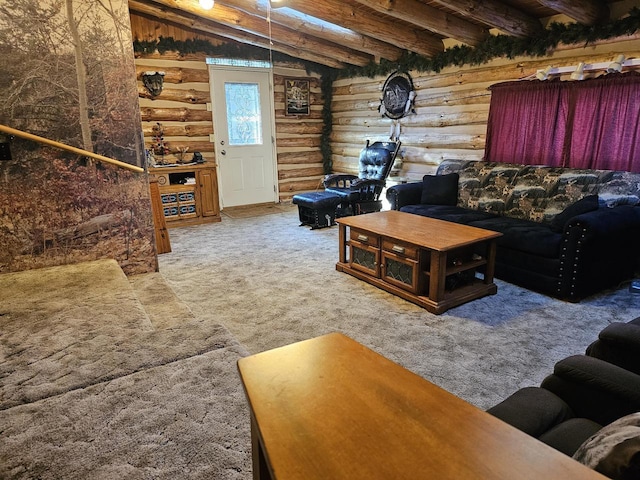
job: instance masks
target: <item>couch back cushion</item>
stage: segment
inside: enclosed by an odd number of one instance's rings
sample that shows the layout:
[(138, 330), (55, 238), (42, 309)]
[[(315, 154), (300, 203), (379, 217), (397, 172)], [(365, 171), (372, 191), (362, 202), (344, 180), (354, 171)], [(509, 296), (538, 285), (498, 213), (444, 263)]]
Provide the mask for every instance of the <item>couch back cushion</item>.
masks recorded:
[(444, 160), (437, 169), (437, 174), (457, 172), (460, 176), (458, 206), (511, 217), (542, 222), (548, 222), (570, 205), (588, 195), (601, 194), (609, 197), (640, 196), (640, 174), (605, 170), (576, 169), (559, 167), (538, 166), (463, 160)]
[[(506, 207), (506, 202), (512, 190), (514, 180), (518, 174), (526, 166), (492, 162), (467, 161), (461, 164), (457, 171), (459, 175), (458, 206), (496, 214), (503, 214)], [(449, 172), (455, 171), (456, 164), (448, 160), (443, 170)]]

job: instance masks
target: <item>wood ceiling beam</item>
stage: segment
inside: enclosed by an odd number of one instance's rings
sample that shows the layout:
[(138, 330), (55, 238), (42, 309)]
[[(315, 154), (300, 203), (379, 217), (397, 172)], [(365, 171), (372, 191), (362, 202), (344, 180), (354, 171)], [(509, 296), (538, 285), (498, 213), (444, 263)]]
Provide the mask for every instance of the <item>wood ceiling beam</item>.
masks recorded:
[(507, 34), (519, 37), (532, 37), (539, 33), (543, 28), (541, 22), (536, 18), (527, 14), (520, 10), (496, 0), (435, 0), (436, 3), (448, 7), (460, 14), (492, 26)]
[(255, 46), (268, 50), (271, 48), (275, 51), (300, 59), (339, 69), (346, 68), (346, 64), (335, 59), (318, 52), (312, 52), (280, 43), (276, 41), (271, 45), (268, 39), (261, 36), (238, 30), (210, 21), (205, 20), (196, 15), (192, 15), (142, 0), (129, 0), (129, 7), (131, 11), (156, 18), (162, 22), (171, 22), (208, 35), (218, 38)]
[(287, 0), (286, 6), (306, 14), (383, 41), (428, 57), (441, 53), (444, 49), (444, 45), (440, 39), (413, 25), (402, 22), (398, 24), (366, 14), (354, 5), (342, 0)]
[(369, 55), (351, 50), (347, 48), (306, 35), (273, 23), (270, 28), (265, 18), (257, 17), (217, 3), (212, 10), (205, 11), (198, 7), (197, 2), (185, 2), (177, 0), (144, 0), (142, 2), (150, 5), (154, 4), (174, 9), (175, 13), (186, 12), (193, 17), (211, 21), (231, 28), (262, 37), (280, 44), (328, 57), (333, 58), (339, 62), (361, 66), (369, 64), (373, 58)]
[[(272, 22), (311, 36), (315, 36), (355, 50), (365, 52), (379, 58), (384, 58), (390, 60), (397, 60), (403, 53), (402, 49), (388, 43), (369, 36), (363, 35), (350, 29), (342, 29), (338, 31), (330, 29), (306, 19), (304, 14), (291, 14), (291, 9), (275, 9), (271, 8), (270, 14)], [(239, 9), (253, 15), (267, 17), (267, 3), (256, 0), (220, 0), (219, 3)]]
[(489, 33), (487, 29), (416, 0), (355, 0), (359, 3), (379, 12), (421, 27), (443, 36), (452, 38), (473, 46), (477, 45), (488, 37)]
[(542, 5), (564, 14), (570, 17), (580, 23), (587, 25), (591, 25), (606, 21), (609, 17), (609, 7), (604, 1), (598, 0), (536, 0)]

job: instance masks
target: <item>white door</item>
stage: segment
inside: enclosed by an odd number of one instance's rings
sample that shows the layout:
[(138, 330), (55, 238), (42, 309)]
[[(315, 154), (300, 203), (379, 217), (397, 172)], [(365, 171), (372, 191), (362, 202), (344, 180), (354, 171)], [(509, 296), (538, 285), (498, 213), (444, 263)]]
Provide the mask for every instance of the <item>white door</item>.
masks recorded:
[(275, 149), (273, 138), (273, 107), (270, 85), (270, 70), (233, 69), (210, 66), (211, 92), (213, 103), (213, 115), (216, 159), (219, 167), (219, 186), (221, 206), (225, 207), (273, 202), (277, 202)]

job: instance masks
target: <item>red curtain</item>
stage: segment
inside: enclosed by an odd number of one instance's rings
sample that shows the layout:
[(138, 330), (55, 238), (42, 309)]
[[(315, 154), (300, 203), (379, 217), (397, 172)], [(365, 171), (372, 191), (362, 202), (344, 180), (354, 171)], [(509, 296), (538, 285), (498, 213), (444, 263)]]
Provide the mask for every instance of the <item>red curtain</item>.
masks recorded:
[(501, 83), (491, 87), (492, 96), (488, 122), (485, 160), (501, 162), (618, 170), (640, 172), (640, 74), (635, 72), (621, 74), (609, 74), (598, 78), (581, 81), (526, 81)]

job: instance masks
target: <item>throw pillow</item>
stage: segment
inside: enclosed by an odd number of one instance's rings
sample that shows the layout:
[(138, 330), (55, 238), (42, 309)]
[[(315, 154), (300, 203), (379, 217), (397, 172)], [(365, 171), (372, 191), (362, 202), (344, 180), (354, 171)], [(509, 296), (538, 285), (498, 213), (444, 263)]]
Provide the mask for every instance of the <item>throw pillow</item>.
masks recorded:
[(635, 195), (620, 195), (604, 193), (605, 194), (599, 194), (598, 197), (599, 206), (613, 208), (620, 205), (629, 205), (633, 206), (640, 203), (640, 198)]
[(638, 479), (640, 474), (640, 413), (635, 413), (619, 419), (600, 430), (584, 442), (572, 457), (587, 466), (615, 480)]
[(440, 205), (456, 205), (458, 198), (458, 187), (459, 173), (451, 173), (443, 175), (424, 175), (421, 198), (421, 204)]
[(590, 212), (598, 209), (598, 195), (589, 195), (568, 206), (561, 212), (554, 217), (550, 222), (550, 227), (553, 231), (561, 233), (564, 229), (565, 224), (572, 218), (581, 214)]

